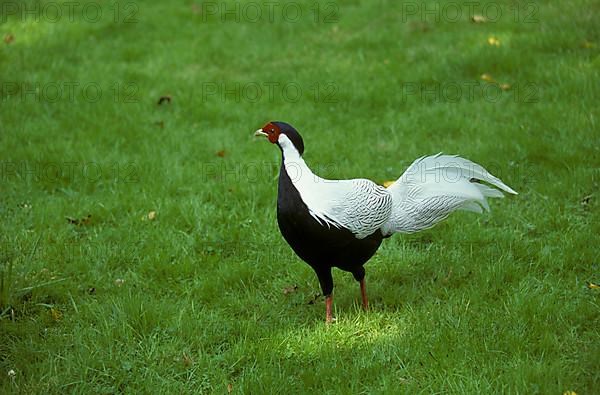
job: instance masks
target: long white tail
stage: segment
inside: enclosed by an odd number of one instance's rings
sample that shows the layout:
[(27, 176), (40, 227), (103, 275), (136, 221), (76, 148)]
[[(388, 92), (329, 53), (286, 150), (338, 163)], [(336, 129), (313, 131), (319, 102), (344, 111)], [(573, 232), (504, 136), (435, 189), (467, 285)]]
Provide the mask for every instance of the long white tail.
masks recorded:
[(458, 156), (439, 154), (416, 159), (398, 180), (388, 187), (393, 197), (393, 206), (390, 218), (381, 228), (384, 235), (389, 235), (396, 232), (411, 233), (430, 228), (446, 218), (453, 212), (457, 210), (466, 210), (480, 213), (490, 208), (485, 198), (490, 197), (505, 197), (501, 191), (480, 183), (483, 181), (511, 194), (518, 194), (499, 179), (491, 174), (480, 165)]

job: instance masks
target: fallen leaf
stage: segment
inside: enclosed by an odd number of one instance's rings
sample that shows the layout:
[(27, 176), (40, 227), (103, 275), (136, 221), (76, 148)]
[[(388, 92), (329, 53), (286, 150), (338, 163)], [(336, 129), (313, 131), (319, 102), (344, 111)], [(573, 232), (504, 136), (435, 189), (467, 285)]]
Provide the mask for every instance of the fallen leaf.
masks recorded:
[(126, 280), (122, 279), (119, 278), (115, 280), (115, 284), (117, 287), (121, 287), (124, 283), (125, 281)]
[(322, 294), (315, 294), (313, 298), (309, 300), (307, 304), (311, 305), (315, 304), (321, 295)]
[(4, 42), (7, 44), (9, 44), (13, 42), (15, 38), (13, 34), (6, 34), (4, 38)]
[(78, 226), (88, 225), (91, 221), (92, 214), (88, 214), (87, 216), (80, 219), (70, 217), (66, 217), (67, 220), (70, 224)]
[(166, 103), (170, 104), (172, 100), (172, 97), (169, 95), (165, 95), (160, 97), (157, 104), (160, 105), (161, 105), (165, 102), (168, 102)]
[(51, 308), (50, 311), (51, 316), (54, 321), (58, 321), (62, 318), (62, 314), (59, 310), (55, 308)]
[(490, 74), (486, 73), (485, 73), (480, 76), (481, 81), (482, 80), (488, 82), (495, 82), (493, 78)]
[(91, 287), (87, 290), (88, 294), (93, 295), (96, 293), (96, 289), (95, 287)]
[(500, 46), (500, 40), (493, 36), (490, 36), (487, 40), (488, 44), (494, 46)]
[(431, 29), (429, 24), (425, 22), (413, 22), (409, 23), (409, 28), (411, 32), (427, 32)]
[(442, 282), (447, 283), (448, 283), (449, 280), (452, 274), (452, 269), (451, 267), (447, 275), (443, 280), (442, 278)]
[(188, 367), (192, 365), (193, 363), (193, 361), (191, 357), (185, 352), (183, 352), (182, 359), (182, 361), (185, 367)]
[(150, 211), (147, 215), (147, 219), (151, 221), (155, 219), (157, 214), (156, 211)]
[(298, 286), (296, 285), (292, 285), (287, 287), (286, 286), (283, 290), (283, 293), (286, 295), (295, 292), (298, 288)]
[(226, 153), (227, 152), (223, 149), (218, 151), (217, 151), (216, 155), (219, 157), (225, 157)]
[(565, 395), (577, 395), (575, 391), (573, 391), (567, 390), (569, 391), (566, 391), (562, 394)]
[(510, 89), (511, 87), (511, 85), (507, 83), (502, 83), (500, 84), (499, 85), (500, 89), (504, 91), (506, 91)]
[(596, 44), (592, 42), (586, 41), (585, 41), (582, 43), (582, 47), (585, 48), (592, 48), (596, 47)]
[(488, 20), (482, 15), (473, 15), (471, 18), (472, 22), (477, 23), (484, 23)]
[(600, 289), (600, 285), (590, 282), (588, 282), (588, 288), (591, 289)]
[(584, 206), (588, 205), (589, 204), (591, 200), (593, 195), (592, 196), (591, 194), (586, 196), (581, 200), (581, 204)]
[(230, 382), (227, 386), (227, 390), (229, 394), (230, 393), (233, 391), (233, 386)]
[(394, 181), (384, 181), (382, 185), (386, 188), (390, 187), (392, 185), (396, 182)]

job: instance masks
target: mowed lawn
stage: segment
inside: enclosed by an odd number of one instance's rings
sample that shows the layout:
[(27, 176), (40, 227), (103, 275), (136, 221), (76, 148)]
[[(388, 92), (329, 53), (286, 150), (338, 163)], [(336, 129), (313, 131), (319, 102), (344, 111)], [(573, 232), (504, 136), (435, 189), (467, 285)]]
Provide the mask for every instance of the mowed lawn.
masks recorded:
[[(600, 51), (599, 3), (592, 0), (564, 2), (407, 2), (389, 1), (201, 2), (64, 2), (0, 1), (0, 393), (186, 393), (451, 393), (596, 394), (600, 384), (600, 262)], [(483, 165), (520, 193), (491, 203), (491, 214), (457, 213), (436, 228), (414, 235), (394, 235), (366, 265), (371, 311), (362, 312), (358, 285), (348, 273), (334, 271), (336, 324), (326, 327), (324, 302), (314, 272), (295, 256), (279, 234), (275, 211), (280, 154), (276, 147), (252, 137), (252, 132), (270, 120), (288, 121), (305, 137), (307, 163), (322, 176), (334, 179), (364, 177), (380, 182), (397, 179), (414, 158), (442, 151), (461, 155)]]

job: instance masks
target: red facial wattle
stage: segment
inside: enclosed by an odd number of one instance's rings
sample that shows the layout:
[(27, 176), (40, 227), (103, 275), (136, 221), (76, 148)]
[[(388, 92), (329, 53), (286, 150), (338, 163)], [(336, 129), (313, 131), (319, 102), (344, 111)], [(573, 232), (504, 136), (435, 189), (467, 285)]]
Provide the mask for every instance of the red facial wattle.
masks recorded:
[(267, 135), (267, 137), (271, 143), (276, 143), (278, 140), (281, 130), (278, 125), (277, 125), (273, 123), (267, 123), (262, 129)]

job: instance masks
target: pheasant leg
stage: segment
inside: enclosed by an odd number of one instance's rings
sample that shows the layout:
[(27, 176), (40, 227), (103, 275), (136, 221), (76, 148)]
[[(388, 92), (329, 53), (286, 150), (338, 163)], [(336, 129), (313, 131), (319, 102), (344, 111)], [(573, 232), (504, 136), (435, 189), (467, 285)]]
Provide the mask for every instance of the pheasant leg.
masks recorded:
[(360, 286), (362, 301), (363, 308), (364, 310), (368, 310), (369, 306), (368, 304), (368, 300), (366, 290), (366, 286), (364, 278), (361, 280), (360, 281)]
[(332, 309), (333, 301), (333, 297), (332, 295), (328, 295), (325, 300), (326, 304), (326, 324), (330, 324), (333, 322)]

